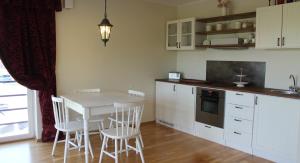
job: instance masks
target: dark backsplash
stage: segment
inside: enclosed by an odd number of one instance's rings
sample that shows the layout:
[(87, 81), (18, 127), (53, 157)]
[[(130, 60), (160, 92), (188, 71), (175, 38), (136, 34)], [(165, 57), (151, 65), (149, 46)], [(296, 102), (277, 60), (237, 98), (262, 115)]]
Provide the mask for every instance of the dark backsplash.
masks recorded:
[(207, 61), (206, 72), (206, 80), (210, 82), (221, 83), (227, 84), (234, 85), (233, 82), (238, 81), (239, 81), (239, 77), (234, 76), (240, 74), (240, 68), (243, 68), (243, 74), (247, 75), (247, 77), (243, 78), (243, 81), (246, 81), (250, 83), (246, 86), (251, 86), (260, 87), (264, 88), (265, 84), (265, 79), (266, 63), (264, 62), (254, 62), (234, 61)]

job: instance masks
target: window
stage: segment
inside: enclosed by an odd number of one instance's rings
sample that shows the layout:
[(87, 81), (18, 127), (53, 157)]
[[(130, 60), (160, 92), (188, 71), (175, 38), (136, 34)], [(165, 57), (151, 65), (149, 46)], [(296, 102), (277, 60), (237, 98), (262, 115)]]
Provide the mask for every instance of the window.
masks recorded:
[(28, 105), (27, 88), (17, 83), (11, 76), (7, 71), (0, 60), (0, 139), (3, 138), (20, 135), (29, 134), (28, 111)]

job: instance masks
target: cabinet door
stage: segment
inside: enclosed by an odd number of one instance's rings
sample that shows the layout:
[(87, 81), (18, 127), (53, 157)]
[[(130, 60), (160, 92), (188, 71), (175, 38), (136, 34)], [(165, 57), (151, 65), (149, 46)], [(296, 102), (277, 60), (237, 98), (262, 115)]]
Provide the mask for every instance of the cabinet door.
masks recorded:
[(175, 112), (176, 106), (175, 101), (176, 103), (175, 97), (176, 99), (175, 92), (175, 85), (170, 83), (158, 82), (156, 82), (156, 117), (157, 121), (162, 121), (160, 122), (166, 123), (171, 126), (173, 126), (175, 119)]
[(282, 40), (282, 47), (285, 48), (300, 48), (300, 23), (299, 19), (300, 13), (300, 4), (298, 1), (297, 3), (293, 3), (287, 4), (283, 6), (283, 21)]
[(176, 86), (176, 119), (175, 124), (176, 128), (184, 132), (186, 132), (191, 134), (195, 133), (193, 132), (194, 128), (195, 112), (195, 88), (192, 86), (190, 86), (178, 84)]
[(257, 9), (256, 22), (256, 48), (261, 49), (268, 49), (281, 48), (281, 40), (282, 20), (282, 5), (278, 5), (276, 6), (266, 7)]
[(179, 21), (179, 30), (180, 28), (179, 35), (179, 48), (182, 50), (190, 50), (194, 49), (195, 39), (194, 40), (195, 34), (195, 20), (194, 18), (190, 18), (188, 19), (184, 19)]
[(178, 21), (171, 21), (167, 22), (167, 31), (166, 46), (167, 50), (177, 50), (179, 47), (178, 42), (179, 44), (179, 35), (178, 37), (179, 31), (179, 25)]
[(300, 100), (296, 100), (292, 99), (275, 97), (262, 95), (258, 95), (258, 103), (255, 109), (255, 113), (253, 137), (253, 150), (254, 154), (271, 160), (277, 162), (299, 162), (299, 143), (300, 135), (299, 136), (300, 129)]

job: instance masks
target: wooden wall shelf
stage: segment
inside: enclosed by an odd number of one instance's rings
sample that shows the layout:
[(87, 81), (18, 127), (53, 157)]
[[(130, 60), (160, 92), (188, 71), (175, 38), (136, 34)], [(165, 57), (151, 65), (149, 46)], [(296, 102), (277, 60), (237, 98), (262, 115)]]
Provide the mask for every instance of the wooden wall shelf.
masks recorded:
[(201, 48), (221, 48), (219, 49), (226, 48), (233, 48), (235, 49), (240, 48), (244, 48), (255, 47), (255, 43), (250, 43), (248, 44), (243, 44), (239, 45), (235, 44), (229, 45), (196, 45), (196, 47)]
[(236, 20), (240, 19), (255, 18), (256, 16), (256, 12), (247, 12), (249, 13), (233, 14), (235, 15), (222, 16), (209, 18), (197, 19), (198, 22), (207, 23), (211, 23), (215, 22), (224, 21)]
[(220, 31), (216, 31), (204, 32), (196, 32), (196, 34), (201, 35), (210, 35), (225, 34), (229, 34), (240, 33), (244, 33), (255, 32), (255, 28), (246, 28), (244, 29), (228, 29)]

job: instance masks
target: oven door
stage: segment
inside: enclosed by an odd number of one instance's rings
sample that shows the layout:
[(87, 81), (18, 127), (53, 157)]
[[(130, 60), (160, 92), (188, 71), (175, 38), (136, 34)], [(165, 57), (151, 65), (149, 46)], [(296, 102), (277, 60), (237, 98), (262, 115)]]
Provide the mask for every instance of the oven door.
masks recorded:
[(223, 92), (207, 90), (202, 90), (197, 94), (196, 107), (196, 121), (199, 122), (217, 127), (222, 128), (224, 127), (224, 96)]

